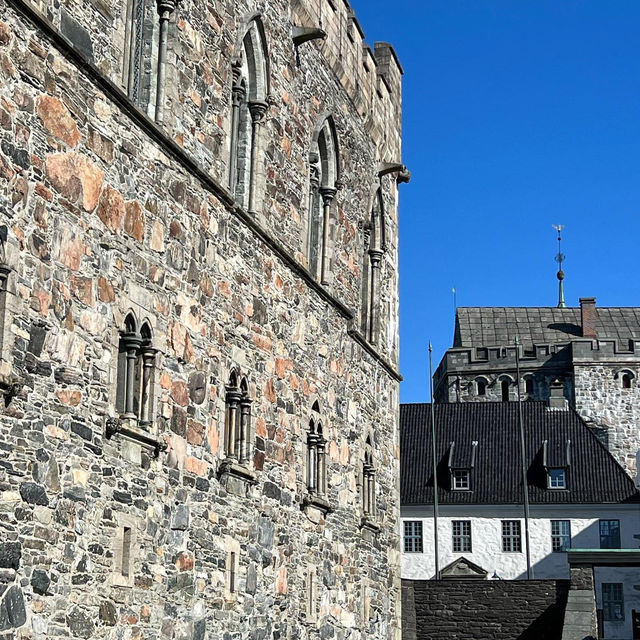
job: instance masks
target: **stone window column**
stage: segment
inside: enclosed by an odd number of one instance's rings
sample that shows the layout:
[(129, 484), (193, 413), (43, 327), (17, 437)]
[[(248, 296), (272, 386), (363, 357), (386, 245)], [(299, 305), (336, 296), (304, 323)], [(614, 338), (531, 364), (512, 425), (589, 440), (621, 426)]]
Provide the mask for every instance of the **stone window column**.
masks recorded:
[(325, 450), (326, 440), (321, 436), (319, 435), (316, 446), (317, 468), (317, 477), (316, 484), (318, 493), (322, 494), (326, 493), (326, 485)]
[(262, 124), (264, 116), (268, 107), (267, 103), (263, 101), (255, 101), (248, 104), (251, 117), (251, 132), (250, 155), (249, 191), (248, 206), (248, 211), (252, 214), (256, 214), (256, 200), (258, 165), (258, 145), (260, 138), (260, 128)]
[(157, 72), (157, 85), (156, 100), (155, 119), (157, 124), (162, 125), (164, 120), (166, 60), (167, 52), (168, 30), (169, 21), (180, 0), (156, 0), (159, 23), (158, 61)]
[(233, 79), (232, 92), (232, 112), (231, 129), (230, 152), (230, 190), (235, 195), (238, 179), (238, 150), (240, 131), (240, 115), (241, 107), (246, 97), (246, 90), (242, 75), (242, 60), (235, 60), (232, 65), (232, 75)]
[(337, 192), (336, 188), (328, 187), (321, 187), (319, 190), (323, 203), (322, 232), (321, 266), (320, 264), (321, 283), (325, 285), (329, 284), (328, 278), (329, 274), (329, 243), (331, 215), (331, 209), (333, 201)]
[(154, 382), (153, 377), (157, 350), (149, 345), (145, 345), (142, 349), (141, 354), (142, 358), (141, 395), (139, 422), (140, 426), (147, 429), (153, 422), (152, 416), (153, 412), (153, 386)]
[(240, 426), (236, 448), (238, 453), (239, 462), (244, 464), (248, 461), (249, 455), (250, 426), (251, 420), (251, 400), (247, 397), (243, 397), (240, 402)]
[(226, 400), (227, 408), (225, 441), (226, 457), (237, 459), (237, 453), (236, 449), (237, 443), (237, 434), (239, 430), (239, 421), (238, 410), (241, 397), (241, 392), (237, 388), (227, 389)]
[(138, 363), (140, 349), (142, 342), (141, 336), (137, 333), (123, 333), (122, 338), (126, 353), (125, 375), (124, 388), (124, 418), (137, 420), (135, 401), (136, 397), (136, 389), (135, 385), (136, 375), (136, 370)]
[(373, 344), (377, 344), (377, 329), (378, 325), (377, 312), (378, 308), (377, 304), (377, 300), (379, 285), (381, 263), (383, 250), (371, 248), (369, 253), (371, 268), (371, 274), (369, 300), (369, 322), (367, 339)]
[(370, 462), (365, 462), (363, 466), (363, 510), (366, 516), (375, 516), (375, 473), (373, 467)]
[(307, 488), (312, 494), (318, 490), (318, 486), (317, 482), (318, 476), (318, 458), (317, 451), (318, 435), (312, 432), (308, 434), (307, 443)]

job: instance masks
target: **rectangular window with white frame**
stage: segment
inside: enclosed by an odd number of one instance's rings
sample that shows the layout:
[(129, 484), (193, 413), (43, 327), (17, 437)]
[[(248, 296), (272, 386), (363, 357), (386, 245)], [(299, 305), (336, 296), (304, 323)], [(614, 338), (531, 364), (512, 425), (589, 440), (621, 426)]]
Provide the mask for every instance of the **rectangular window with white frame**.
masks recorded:
[(423, 553), (423, 532), (422, 521), (404, 521), (404, 551), (407, 553)]
[(472, 551), (471, 530), (471, 520), (454, 520), (452, 523), (452, 547), (454, 553), (462, 553), (466, 552), (469, 553)]
[(560, 468), (550, 468), (548, 471), (548, 489), (567, 489), (567, 484), (566, 469), (558, 467)]
[(600, 538), (600, 549), (617, 549), (621, 548), (620, 531), (620, 520), (605, 520), (601, 519), (599, 522)]
[(518, 520), (504, 520), (501, 522), (502, 528), (502, 552), (522, 552), (521, 522)]
[(564, 552), (571, 548), (571, 529), (569, 520), (551, 520), (551, 532), (552, 552)]
[(603, 617), (604, 621), (617, 622), (625, 620), (624, 609), (623, 583), (602, 583), (602, 603)]
[(471, 486), (470, 471), (467, 469), (453, 469), (452, 472), (452, 488), (455, 490), (470, 490)]

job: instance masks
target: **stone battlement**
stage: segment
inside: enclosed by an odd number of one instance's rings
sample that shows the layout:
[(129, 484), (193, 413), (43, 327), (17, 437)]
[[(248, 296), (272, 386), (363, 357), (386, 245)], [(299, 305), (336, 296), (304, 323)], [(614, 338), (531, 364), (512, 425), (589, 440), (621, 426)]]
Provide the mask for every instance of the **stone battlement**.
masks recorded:
[[(393, 46), (385, 42), (376, 42), (373, 50), (365, 41), (365, 35), (348, 0), (299, 0), (294, 6), (294, 26), (316, 27), (325, 32), (326, 38), (317, 40), (315, 45), (326, 59), (338, 80), (354, 104), (359, 115), (366, 121), (369, 132), (379, 144), (385, 143), (385, 147), (391, 146), (390, 151), (398, 157), (379, 157), (381, 161), (399, 161), (400, 146), (399, 136), (391, 140), (386, 139), (386, 132), (399, 130), (401, 107), (401, 85), (403, 70)], [(304, 56), (303, 48), (308, 45), (299, 46), (299, 55)]]

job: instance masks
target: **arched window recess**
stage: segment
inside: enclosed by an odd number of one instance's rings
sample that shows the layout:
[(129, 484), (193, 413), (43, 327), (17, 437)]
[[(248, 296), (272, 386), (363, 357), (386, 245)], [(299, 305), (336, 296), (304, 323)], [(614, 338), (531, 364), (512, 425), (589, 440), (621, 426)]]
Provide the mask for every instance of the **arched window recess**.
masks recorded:
[(363, 227), (363, 251), (362, 274), (361, 303), (361, 331), (365, 338), (372, 344), (376, 344), (378, 340), (378, 308), (377, 304), (379, 295), (381, 262), (386, 248), (386, 237), (384, 219), (384, 207), (381, 187), (377, 188), (372, 205), (370, 219)]
[(310, 166), (310, 180), (307, 251), (309, 269), (314, 277), (324, 284), (329, 284), (330, 266), (330, 253), (332, 225), (332, 212), (335, 196), (341, 185), (338, 140), (334, 119), (330, 114), (321, 119), (313, 137), (309, 156)]
[(163, 124), (166, 86), (166, 63), (168, 43), (169, 23), (178, 5), (181, 0), (127, 0), (125, 4), (125, 36), (122, 81), (129, 98), (156, 120), (158, 124)]
[(618, 371), (615, 375), (615, 378), (619, 381), (621, 389), (632, 389), (635, 385), (636, 374), (632, 370), (628, 369), (623, 369)]
[(242, 465), (248, 464), (250, 453), (251, 431), (251, 401), (248, 384), (246, 378), (240, 378), (235, 370), (230, 373), (229, 381), (226, 387), (225, 406), (225, 454), (227, 458)]
[(117, 417), (107, 418), (106, 429), (106, 437), (111, 438), (115, 433), (120, 433), (154, 450), (156, 456), (166, 448), (166, 443), (151, 434), (153, 428), (155, 373), (157, 350), (153, 345), (153, 336), (150, 324), (145, 320), (140, 326), (135, 316), (131, 311), (125, 318), (123, 327), (120, 333), (118, 349), (116, 394), (116, 407)]
[(313, 404), (309, 419), (306, 444), (306, 484), (307, 494), (303, 500), (303, 507), (312, 506), (325, 513), (332, 511), (331, 507), (326, 498), (327, 479), (326, 464), (326, 451), (325, 426), (323, 422), (318, 401)]
[(260, 167), (261, 124), (268, 108), (269, 84), (269, 72), (268, 53), (263, 23), (259, 14), (252, 14), (244, 23), (240, 38), (236, 45), (236, 52), (232, 65), (232, 103), (229, 181), (230, 189), (241, 206), (245, 207), (250, 213), (257, 213), (258, 207), (257, 189)]

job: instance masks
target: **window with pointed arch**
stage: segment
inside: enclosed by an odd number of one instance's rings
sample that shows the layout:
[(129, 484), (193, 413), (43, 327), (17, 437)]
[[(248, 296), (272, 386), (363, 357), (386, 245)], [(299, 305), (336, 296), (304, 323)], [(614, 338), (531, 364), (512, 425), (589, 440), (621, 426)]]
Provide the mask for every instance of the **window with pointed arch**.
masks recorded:
[(339, 184), (340, 169), (337, 130), (332, 116), (326, 116), (316, 131), (312, 143), (309, 157), (310, 165), (310, 182), (307, 251), (308, 266), (311, 274), (323, 284), (329, 284), (330, 260), (331, 222), (333, 204)]
[(153, 421), (153, 400), (154, 376), (157, 350), (152, 346), (152, 331), (150, 325), (146, 321), (139, 327), (134, 315), (130, 312), (125, 318), (124, 327), (120, 334), (118, 356), (116, 408), (122, 419), (136, 422), (141, 428), (148, 429)]
[(241, 464), (249, 463), (251, 432), (251, 401), (248, 383), (245, 377), (239, 378), (238, 373), (234, 370), (230, 375), (226, 388), (225, 405), (225, 435), (224, 444), (226, 457), (235, 460)]
[(316, 401), (313, 405), (309, 422), (307, 437), (307, 457), (306, 482), (309, 493), (322, 496), (326, 493), (326, 463), (325, 456), (326, 440), (324, 436), (323, 425), (318, 402)]
[(364, 453), (364, 460), (362, 468), (362, 508), (365, 517), (374, 518), (376, 510), (375, 485), (375, 471), (371, 436), (367, 436)]
[(382, 189), (378, 188), (375, 196), (370, 219), (364, 228), (363, 241), (363, 249), (361, 303), (361, 330), (364, 337), (372, 344), (376, 344), (378, 329), (377, 305), (379, 294), (380, 271), (382, 262), (382, 258), (386, 249), (382, 194)]
[(240, 205), (252, 213), (257, 213), (257, 175), (259, 171), (261, 124), (268, 107), (267, 99), (269, 92), (269, 75), (268, 52), (263, 24), (260, 15), (255, 15), (245, 25), (244, 32), (236, 47), (236, 54), (232, 66), (232, 103), (229, 180), (231, 190)]
[(156, 27), (158, 23), (156, 1), (152, 0), (126, 0), (124, 5), (125, 13), (124, 19), (125, 31), (122, 83), (130, 99), (145, 111), (154, 101), (157, 61), (157, 51), (153, 44), (157, 38)]

